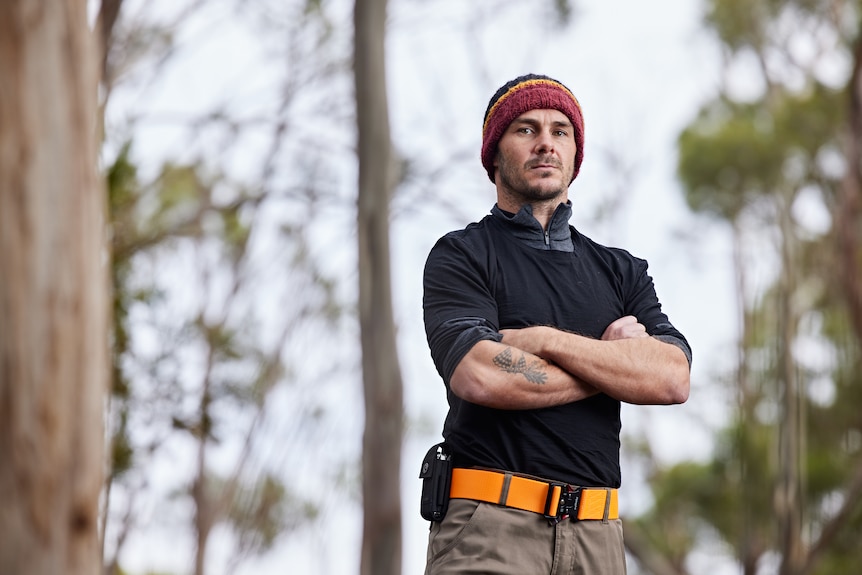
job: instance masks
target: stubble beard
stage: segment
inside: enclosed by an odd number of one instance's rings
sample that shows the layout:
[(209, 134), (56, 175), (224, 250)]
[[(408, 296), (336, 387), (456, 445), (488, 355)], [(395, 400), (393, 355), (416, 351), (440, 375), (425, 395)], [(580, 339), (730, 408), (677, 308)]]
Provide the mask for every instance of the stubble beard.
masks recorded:
[[(539, 185), (532, 185), (527, 182), (523, 175), (501, 156), (498, 168), (502, 185), (511, 194), (523, 203), (536, 203), (553, 201), (561, 197), (569, 187), (558, 180), (556, 186), (550, 188)], [(549, 179), (556, 175), (556, 170), (541, 179)], [(529, 169), (529, 162), (523, 169)]]

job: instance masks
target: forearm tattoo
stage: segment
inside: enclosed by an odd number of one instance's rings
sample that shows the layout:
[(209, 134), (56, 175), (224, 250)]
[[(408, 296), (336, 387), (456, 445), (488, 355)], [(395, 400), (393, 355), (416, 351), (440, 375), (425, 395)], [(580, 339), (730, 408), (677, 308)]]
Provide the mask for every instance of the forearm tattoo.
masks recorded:
[(516, 360), (513, 358), (512, 348), (508, 347), (492, 359), (493, 363), (503, 371), (509, 373), (521, 374), (530, 382), (538, 384), (544, 384), (547, 380), (547, 374), (544, 369), (542, 362), (538, 361), (528, 364), (524, 353), (522, 352), (520, 358)]

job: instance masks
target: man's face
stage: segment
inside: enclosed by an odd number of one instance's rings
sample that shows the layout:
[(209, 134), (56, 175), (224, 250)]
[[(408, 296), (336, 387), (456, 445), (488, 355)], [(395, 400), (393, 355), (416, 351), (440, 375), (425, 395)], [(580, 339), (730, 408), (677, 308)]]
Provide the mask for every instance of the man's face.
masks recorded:
[(566, 193), (574, 172), (574, 161), (577, 148), (574, 137), (574, 127), (566, 115), (556, 109), (539, 109), (526, 112), (514, 120), (509, 126), (499, 142), (497, 156), (494, 163), (496, 169), (495, 178), (498, 189), (519, 202), (530, 203), (553, 200)]

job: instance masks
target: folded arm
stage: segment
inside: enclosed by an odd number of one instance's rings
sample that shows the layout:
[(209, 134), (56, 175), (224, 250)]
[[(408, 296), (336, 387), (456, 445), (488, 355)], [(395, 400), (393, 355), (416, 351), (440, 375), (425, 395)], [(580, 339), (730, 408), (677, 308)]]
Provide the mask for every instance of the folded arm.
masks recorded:
[(517, 346), (486, 340), (476, 343), (457, 365), (450, 379), (450, 388), (458, 397), (476, 404), (498, 409), (534, 409), (573, 402), (595, 395), (599, 390), (586, 384), (565, 370), (534, 354), (526, 351)]
[(594, 339), (543, 326), (530, 327), (516, 330), (503, 330), (502, 344), (508, 344), (551, 362), (578, 380), (620, 401), (637, 404), (673, 404), (686, 402), (689, 394), (690, 373), (688, 360), (684, 352), (674, 345), (649, 336), (642, 325), (631, 315), (615, 320), (606, 330), (601, 340)]

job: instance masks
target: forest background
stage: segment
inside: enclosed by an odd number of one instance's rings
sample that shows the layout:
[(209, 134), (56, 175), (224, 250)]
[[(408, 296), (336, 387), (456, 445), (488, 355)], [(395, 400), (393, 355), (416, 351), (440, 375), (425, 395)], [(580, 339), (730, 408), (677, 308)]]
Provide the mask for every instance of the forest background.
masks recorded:
[(575, 226), (594, 239), (647, 258), (665, 310), (694, 347), (691, 400), (680, 407), (623, 407), (623, 509), (630, 573), (847, 574), (862, 567), (856, 535), (862, 527), (862, 356), (862, 275), (860, 6), (841, 0), (484, 1), (208, 0), (171, 1), (95, 0), (85, 3), (104, 56), (99, 63), (100, 168), (105, 180), (113, 291), (107, 468), (102, 493), (99, 543), (104, 571), (111, 574), (418, 573), (423, 569), (427, 524), (418, 517), (419, 463), (427, 447), (438, 440), (446, 408), (444, 391), (426, 349), (421, 313), (421, 274), (425, 256), (440, 235), (485, 215), (495, 195), (478, 161), (481, 121), (488, 99), (499, 85), (527, 71), (548, 74), (570, 86), (586, 111), (585, 165), (572, 188)]

